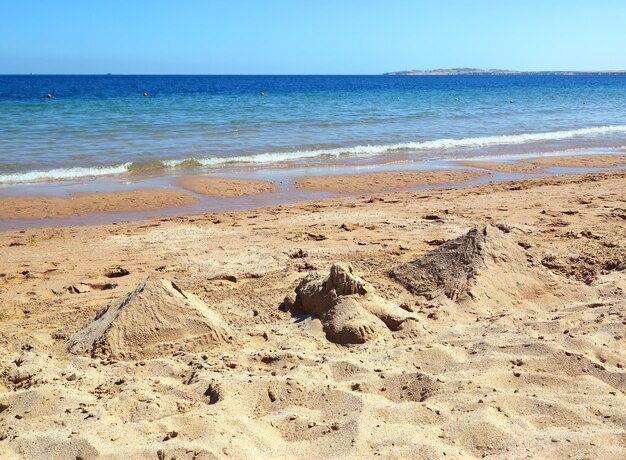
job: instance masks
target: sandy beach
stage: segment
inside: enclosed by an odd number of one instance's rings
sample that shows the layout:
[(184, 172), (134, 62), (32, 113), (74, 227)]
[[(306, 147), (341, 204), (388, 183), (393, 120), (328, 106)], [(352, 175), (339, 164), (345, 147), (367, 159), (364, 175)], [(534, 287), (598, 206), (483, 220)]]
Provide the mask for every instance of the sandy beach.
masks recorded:
[(37, 8), (25, 1), (4, 1), (0, 56), (0, 460), (388, 460), (626, 460), (626, 69), (625, 2), (228, 2), (60, 2)]
[[(623, 458), (626, 451), (626, 171), (608, 171), (432, 190), (390, 192), (380, 191), (423, 179), (414, 175), (365, 177), (348, 181), (309, 178), (306, 187), (361, 193), (357, 195), (255, 209), (103, 225), (13, 230), (0, 233), (0, 354), (0, 455), (4, 458), (355, 458)], [(23, 211), (35, 216), (60, 212), (36, 206)], [(194, 197), (168, 194), (160, 200)]]

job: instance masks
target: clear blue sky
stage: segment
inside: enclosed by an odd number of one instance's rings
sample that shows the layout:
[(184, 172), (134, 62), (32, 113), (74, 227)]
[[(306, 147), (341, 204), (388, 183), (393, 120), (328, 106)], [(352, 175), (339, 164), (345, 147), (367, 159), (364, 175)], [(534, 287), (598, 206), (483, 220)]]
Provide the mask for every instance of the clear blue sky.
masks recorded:
[(595, 70), (626, 69), (626, 0), (520, 0), (516, 1), (458, 0), (330, 0), (145, 0), (38, 0), (0, 0), (0, 73), (177, 73), (240, 74), (372, 74), (395, 70), (458, 67), (503, 68), (522, 70)]

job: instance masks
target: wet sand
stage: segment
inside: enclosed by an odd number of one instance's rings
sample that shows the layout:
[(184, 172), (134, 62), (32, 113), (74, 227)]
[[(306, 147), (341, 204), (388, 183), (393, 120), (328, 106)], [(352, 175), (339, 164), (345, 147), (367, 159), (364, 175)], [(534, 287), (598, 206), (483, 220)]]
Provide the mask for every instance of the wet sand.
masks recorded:
[(489, 161), (457, 161), (457, 165), (508, 173), (540, 173), (547, 167), (572, 168), (610, 168), (622, 166), (626, 166), (626, 155), (618, 154), (594, 154), (590, 155), (581, 155), (553, 156), (530, 158), (522, 160), (501, 162)]
[(558, 167), (583, 168), (606, 168), (626, 165), (626, 154), (596, 154), (594, 155), (582, 155), (558, 156), (534, 158), (526, 161), (535, 165)]
[(365, 194), (253, 209), (104, 225), (0, 231), (0, 456), (4, 458), (321, 458), (588, 458), (621, 459), (626, 455), (626, 194), (626, 170), (537, 178), (442, 190), (381, 192), (376, 180)]
[(226, 178), (207, 176), (195, 175), (193, 176), (186, 176), (177, 180), (175, 183), (183, 188), (205, 196), (219, 198), (228, 198), (269, 193), (275, 192), (277, 189), (276, 185), (270, 181)]
[(406, 188), (423, 185), (439, 185), (464, 182), (484, 176), (490, 173), (480, 171), (451, 169), (446, 170), (401, 171), (395, 172), (379, 172), (359, 174), (312, 176), (298, 178), (295, 183), (295, 187), (301, 189), (333, 192), (338, 193), (364, 193)]
[(98, 213), (116, 211), (139, 211), (182, 206), (194, 203), (198, 199), (191, 195), (178, 190), (160, 189), (138, 189), (125, 191), (83, 193), (73, 194), (66, 196), (6, 196), (0, 197), (0, 219), (39, 218), (50, 218), (61, 217), (98, 212)]
[(506, 173), (536, 173), (541, 171), (542, 167), (538, 164), (523, 162), (512, 161), (510, 162), (480, 161), (457, 161), (457, 165), (488, 170)]
[[(67, 195), (10, 195), (10, 189), (4, 190), (0, 198), (0, 228), (15, 228), (15, 226), (46, 225), (44, 219), (60, 219), (89, 214), (98, 216), (97, 222), (111, 221), (147, 218), (146, 211), (155, 211), (152, 215), (172, 216), (179, 207), (181, 213), (198, 212), (209, 209), (236, 209), (318, 198), (320, 194), (357, 194), (424, 187), (434, 188), (468, 184), (482, 178), (489, 180), (491, 175), (495, 174), (493, 181), (511, 179), (507, 174), (521, 174), (530, 177), (540, 174), (551, 175), (550, 167), (562, 168), (557, 173), (564, 174), (563, 168), (592, 169), (607, 169), (626, 166), (626, 155), (610, 154), (597, 154), (557, 157), (528, 158), (522, 161), (456, 161), (456, 165), (470, 167), (478, 169), (409, 169), (420, 165), (414, 164), (402, 170), (351, 173), (347, 166), (343, 174), (302, 176), (302, 171), (290, 174), (287, 169), (283, 169), (277, 174), (263, 170), (262, 179), (250, 177), (254, 170), (242, 172), (246, 178), (237, 178), (198, 174), (158, 178), (134, 179), (136, 183), (147, 187), (133, 190), (73, 192)], [(50, 221), (49, 225), (62, 225), (74, 222), (70, 220)], [(56, 183), (54, 193), (62, 189), (64, 184)], [(114, 189), (120, 184), (110, 183), (107, 190)], [(242, 203), (247, 199), (253, 199), (251, 203)], [(390, 165), (377, 165), (384, 169)], [(13, 224), (11, 219), (21, 219)]]

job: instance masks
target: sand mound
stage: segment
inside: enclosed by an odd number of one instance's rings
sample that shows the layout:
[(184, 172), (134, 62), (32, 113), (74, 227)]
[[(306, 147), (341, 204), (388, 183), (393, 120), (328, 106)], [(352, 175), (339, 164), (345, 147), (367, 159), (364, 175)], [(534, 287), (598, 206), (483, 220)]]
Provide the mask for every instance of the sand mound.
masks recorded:
[(498, 228), (490, 225), (473, 228), (467, 233), (445, 243), (415, 260), (400, 265), (391, 270), (391, 276), (412, 293), (424, 297), (429, 300), (446, 298), (453, 301), (476, 300), (492, 300), (497, 303), (505, 298), (527, 298), (544, 291), (548, 282), (547, 275), (540, 267), (530, 265), (526, 252), (507, 234)]
[(343, 344), (363, 343), (393, 331), (403, 329), (407, 321), (413, 323), (417, 320), (415, 316), (377, 295), (373, 286), (354, 274), (352, 267), (348, 264), (337, 263), (331, 266), (329, 275), (325, 276), (315, 273), (304, 278), (296, 289), (297, 296), (294, 302), (288, 295), (284, 303), (290, 310), (302, 313), (319, 315), (327, 337), (332, 342)]
[(95, 356), (136, 359), (155, 356), (177, 348), (226, 342), (231, 335), (228, 326), (220, 316), (194, 295), (182, 290), (173, 282), (150, 276), (133, 291), (111, 304), (103, 308), (89, 325), (69, 338), (69, 350), (74, 353), (88, 353)]

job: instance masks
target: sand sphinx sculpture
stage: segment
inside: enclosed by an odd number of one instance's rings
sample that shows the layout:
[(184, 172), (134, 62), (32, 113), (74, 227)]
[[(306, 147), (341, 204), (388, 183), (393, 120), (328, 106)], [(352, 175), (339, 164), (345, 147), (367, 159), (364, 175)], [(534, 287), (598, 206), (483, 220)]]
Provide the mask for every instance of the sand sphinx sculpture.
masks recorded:
[[(526, 252), (505, 232), (495, 226), (480, 226), (411, 261), (393, 267), (388, 275), (427, 304), (471, 305), (477, 308), (494, 308), (520, 303), (520, 298), (530, 303), (550, 293), (550, 276), (545, 269), (529, 263)], [(69, 350), (74, 353), (119, 359), (141, 359), (180, 349), (199, 349), (232, 341), (235, 334), (221, 316), (192, 294), (182, 290), (173, 282), (153, 276), (148, 278), (133, 291), (103, 308), (87, 326), (69, 338)], [(409, 305), (399, 306), (379, 296), (373, 285), (356, 275), (348, 263), (334, 263), (327, 274), (311, 273), (302, 280), (293, 293), (286, 296), (284, 304), (288, 312), (318, 315), (328, 340), (338, 344), (360, 344), (401, 331), (419, 335), (424, 328)]]
[(409, 312), (377, 295), (373, 286), (353, 273), (353, 269), (349, 264), (336, 263), (331, 266), (329, 275), (314, 273), (304, 278), (295, 290), (297, 296), (289, 295), (285, 298), (285, 306), (287, 310), (298, 313), (317, 315), (321, 321), (328, 340), (340, 344), (360, 344), (388, 333), (417, 325), (417, 316)]
[(119, 359), (139, 359), (155, 357), (182, 347), (188, 350), (204, 348), (231, 341), (234, 333), (220, 315), (208, 307), (203, 301), (192, 294), (183, 290), (174, 282), (154, 276), (151, 276), (137, 286), (132, 292), (105, 306), (87, 326), (69, 338), (69, 350), (76, 354), (88, 354), (94, 357), (105, 357)]
[(515, 242), (506, 226), (504, 230), (492, 225), (481, 225), (473, 228), (465, 234), (448, 241), (431, 251), (409, 262), (400, 264), (392, 269), (388, 275), (411, 293), (431, 303), (445, 303), (457, 305), (470, 305), (488, 308), (500, 308), (505, 305), (519, 304), (522, 300), (531, 303), (539, 298), (553, 294), (554, 276), (543, 267), (530, 261), (527, 252)]
[[(408, 262), (397, 265), (389, 271), (389, 276), (420, 300), (415, 304), (435, 306), (449, 305), (474, 314), (488, 314), (500, 309), (523, 304), (530, 308), (535, 308), (549, 299), (551, 303), (558, 302), (558, 293), (553, 289), (555, 277), (542, 267), (529, 261), (526, 251), (516, 243), (506, 231), (491, 225), (481, 225)], [(311, 274), (304, 278), (295, 290), (297, 296), (289, 295), (285, 298), (285, 307), (292, 312), (317, 315), (321, 320), (328, 340), (341, 344), (360, 344), (393, 331), (398, 331), (418, 324), (418, 319), (411, 306), (405, 304), (403, 309), (377, 295), (373, 286), (354, 274), (351, 266), (343, 263), (337, 263), (332, 266), (328, 275)]]

